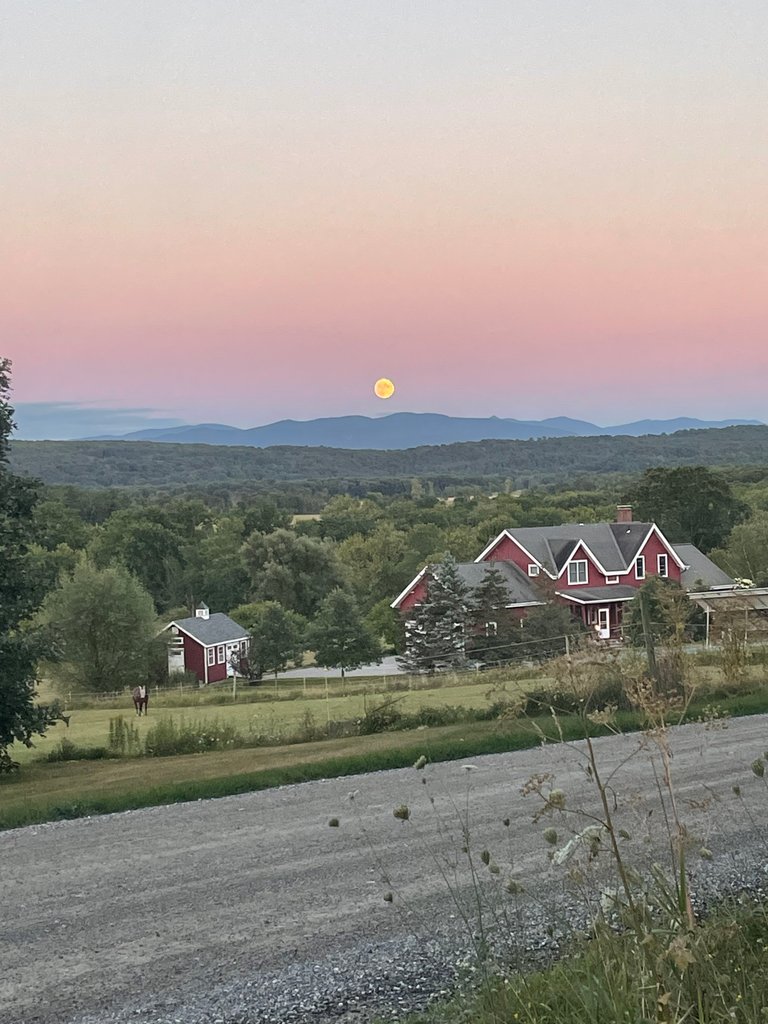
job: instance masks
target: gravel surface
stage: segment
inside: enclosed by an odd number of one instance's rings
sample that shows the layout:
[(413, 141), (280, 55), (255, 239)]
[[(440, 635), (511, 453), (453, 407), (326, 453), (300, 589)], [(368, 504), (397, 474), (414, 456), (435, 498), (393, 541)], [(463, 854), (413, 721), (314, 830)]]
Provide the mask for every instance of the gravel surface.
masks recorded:
[[(468, 814), (486, 928), (505, 905), (509, 914), (498, 933), (514, 937), (515, 950), (527, 963), (544, 961), (558, 951), (558, 937), (583, 918), (584, 900), (548, 860), (542, 830), (554, 824), (561, 847), (569, 837), (567, 818), (531, 822), (542, 801), (519, 790), (534, 773), (551, 774), (546, 784), (564, 790), (569, 806), (597, 810), (595, 789), (584, 770), (580, 743), (472, 759), (470, 768), (455, 762), (296, 785), (258, 793), (0, 832), (0, 881), (3, 919), (0, 931), (0, 1023), (9, 1024), (322, 1024), (398, 1017), (445, 994), (472, 972), (472, 934), (479, 927), (460, 822)], [(768, 844), (762, 824), (768, 799), (765, 784), (753, 776), (749, 764), (768, 747), (768, 719), (761, 715), (711, 729), (699, 724), (673, 731), (673, 769), (679, 805), (693, 837), (692, 851), (706, 845), (714, 859), (691, 861), (692, 884), (701, 907), (727, 892), (764, 892)], [(616, 792), (621, 823), (632, 836), (626, 846), (637, 863), (664, 858), (664, 833), (648, 748), (638, 752), (639, 737), (615, 737), (597, 741), (601, 770)], [(526, 887), (523, 896), (506, 904), (499, 898), (510, 876)], [(480, 861), (482, 849), (490, 851), (496, 875)], [(392, 810), (405, 804), (411, 819), (397, 820)], [(152, 767), (137, 761), (137, 773)]]

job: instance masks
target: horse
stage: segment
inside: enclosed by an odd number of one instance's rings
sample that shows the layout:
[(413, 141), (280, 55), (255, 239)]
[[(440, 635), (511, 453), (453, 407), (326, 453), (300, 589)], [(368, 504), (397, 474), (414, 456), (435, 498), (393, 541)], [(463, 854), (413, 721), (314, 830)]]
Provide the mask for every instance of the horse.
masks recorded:
[(148, 712), (149, 693), (147, 687), (143, 686), (136, 686), (132, 692), (132, 699), (138, 716), (142, 716), (142, 709), (146, 716)]

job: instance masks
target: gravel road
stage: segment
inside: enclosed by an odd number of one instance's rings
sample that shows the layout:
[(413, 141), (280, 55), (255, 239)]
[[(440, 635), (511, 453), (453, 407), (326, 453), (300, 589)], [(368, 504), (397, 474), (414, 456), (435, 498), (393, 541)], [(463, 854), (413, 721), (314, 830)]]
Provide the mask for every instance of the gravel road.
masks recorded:
[[(450, 989), (466, 960), (470, 934), (461, 922), (466, 869), (457, 817), (469, 810), (473, 845), (490, 850), (501, 871), (495, 876), (479, 863), (491, 910), (499, 906), (496, 888), (513, 876), (539, 898), (523, 897), (519, 943), (530, 951), (546, 945), (544, 917), (559, 921), (580, 903), (548, 859), (541, 833), (550, 821), (530, 822), (541, 802), (519, 791), (533, 773), (550, 773), (570, 805), (596, 808), (596, 790), (585, 774), (578, 744), (471, 759), (471, 770), (457, 762), (308, 783), (252, 794), (0, 832), (0, 1023), (5, 1024), (259, 1024), (366, 1020), (382, 1010), (392, 1017)], [(749, 766), (768, 746), (768, 717), (729, 721), (726, 727), (687, 726), (673, 732), (673, 769), (680, 805), (693, 834), (713, 852), (713, 861), (692, 861), (693, 884), (701, 898), (743, 887), (762, 889), (766, 859), (766, 788)], [(663, 853), (663, 831), (648, 750), (627, 760), (639, 737), (615, 737), (596, 741), (603, 773), (613, 772), (622, 825), (633, 835), (627, 846), (640, 861)], [(395, 819), (393, 809), (405, 803), (412, 813), (409, 821)], [(555, 821), (564, 843), (568, 827)], [(450, 897), (446, 876), (459, 899)]]

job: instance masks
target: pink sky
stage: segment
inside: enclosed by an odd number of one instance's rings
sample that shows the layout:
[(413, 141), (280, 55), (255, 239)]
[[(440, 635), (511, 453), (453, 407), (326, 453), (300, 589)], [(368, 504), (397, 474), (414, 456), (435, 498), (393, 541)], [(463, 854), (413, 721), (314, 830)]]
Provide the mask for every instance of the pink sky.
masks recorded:
[[(0, 26), (3, 108), (0, 330), (15, 369), (15, 402), (77, 402), (150, 409), (186, 420), (252, 425), (280, 418), (412, 410), (534, 418), (562, 414), (608, 423), (650, 416), (768, 417), (766, 402), (768, 295), (768, 134), (762, 129), (768, 94), (763, 55), (768, 9), (759, 2), (647, 2), (638, 11), (612, 2), (572, 3), (336, 0), (220, 4), (210, 0), (52, 1), (6, 8)], [(380, 375), (393, 377), (398, 394), (386, 405), (372, 397), (372, 382)]]

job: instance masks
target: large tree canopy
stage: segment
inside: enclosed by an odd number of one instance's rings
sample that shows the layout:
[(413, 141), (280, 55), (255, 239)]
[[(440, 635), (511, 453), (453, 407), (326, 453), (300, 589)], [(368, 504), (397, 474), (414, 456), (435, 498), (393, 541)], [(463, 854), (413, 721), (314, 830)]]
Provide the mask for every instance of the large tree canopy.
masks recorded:
[(647, 470), (624, 499), (633, 505), (635, 519), (655, 521), (671, 542), (691, 542), (705, 552), (723, 545), (734, 526), (743, 521), (748, 515), (748, 507), (734, 495), (728, 482), (720, 475), (704, 467), (655, 468)]
[(71, 576), (63, 582), (61, 587), (47, 597), (42, 614), (58, 635), (62, 658), (59, 670), (73, 686), (103, 692), (114, 691), (144, 683), (148, 676), (156, 623), (152, 599), (145, 589), (123, 566), (116, 565), (101, 569), (83, 558)]
[(243, 545), (243, 559), (253, 581), (254, 596), (262, 600), (275, 601), (287, 609), (309, 618), (315, 614), (325, 596), (342, 583), (342, 574), (335, 552), (329, 544), (298, 535), (288, 529), (279, 529), (267, 534), (254, 532)]
[(25, 627), (25, 623), (36, 609), (37, 588), (34, 584), (27, 547), (30, 540), (31, 521), (36, 494), (30, 483), (21, 480), (9, 473), (7, 463), (10, 436), (13, 428), (13, 411), (8, 400), (10, 392), (10, 361), (0, 357), (0, 567), (0, 721), (0, 773), (17, 768), (7, 749), (16, 741), (32, 746), (32, 736), (43, 734), (48, 726), (61, 717), (57, 706), (42, 706), (35, 703), (36, 666), (38, 658), (46, 652), (40, 633)]

